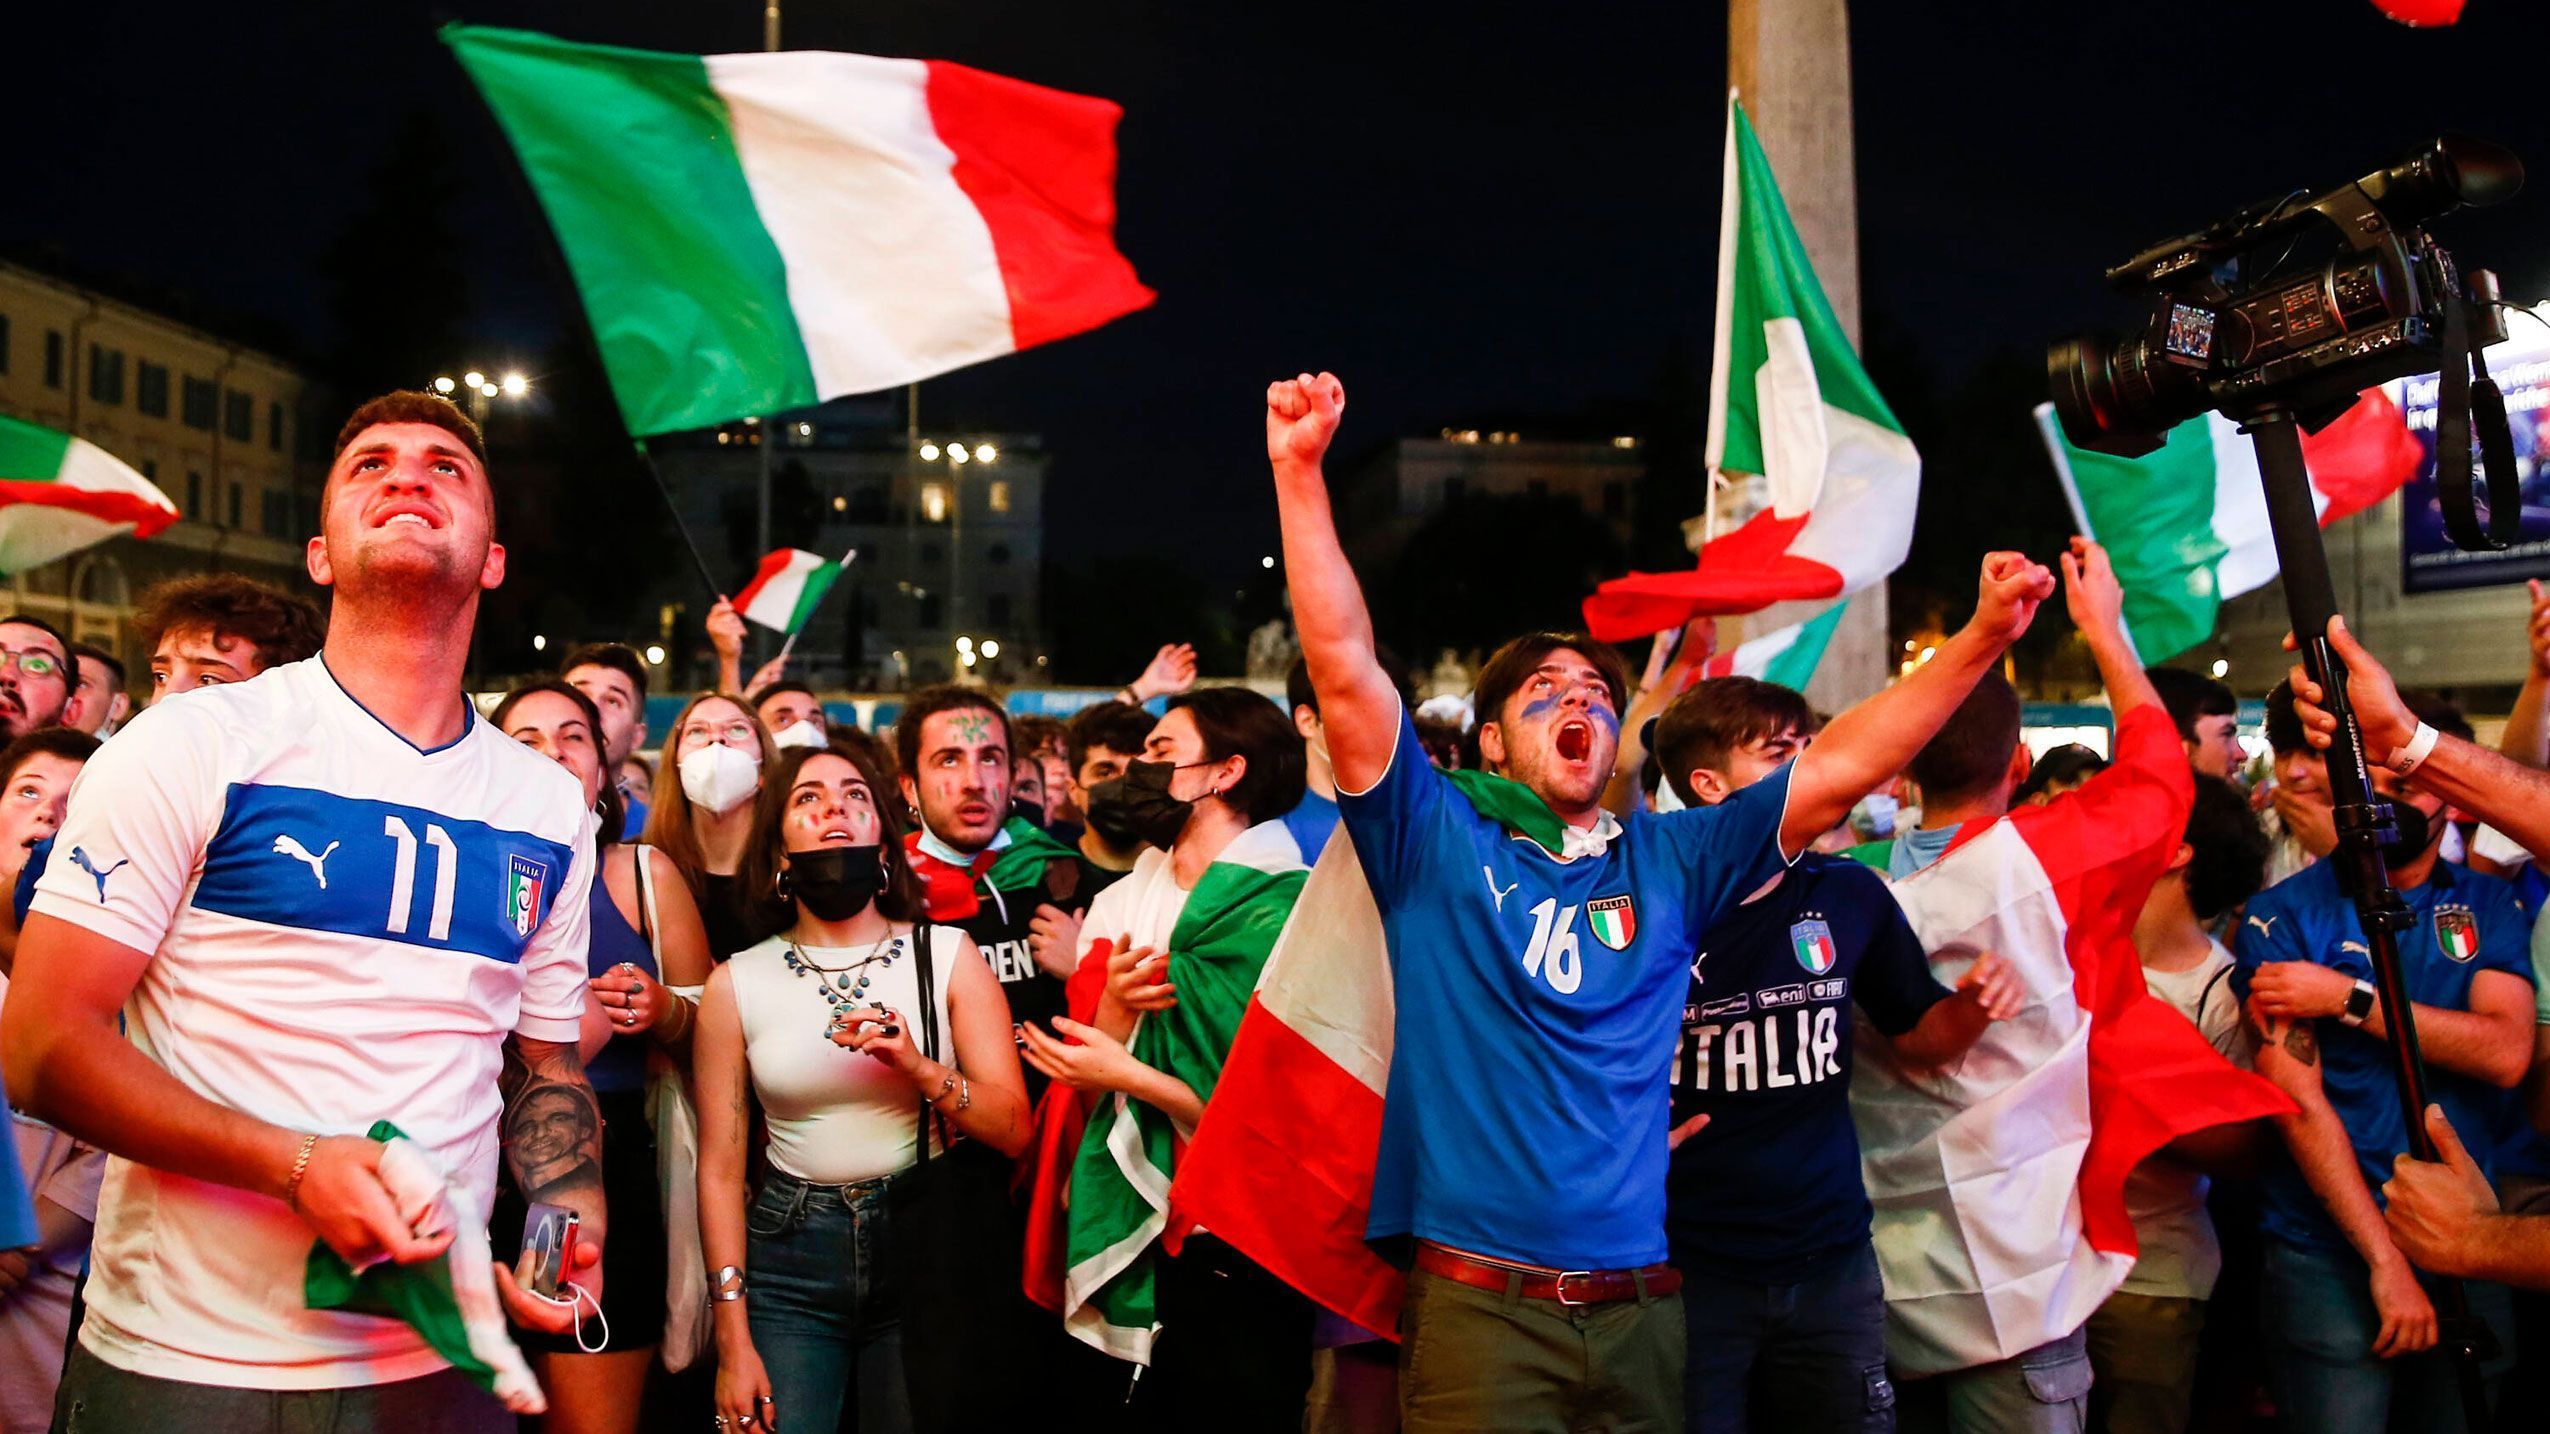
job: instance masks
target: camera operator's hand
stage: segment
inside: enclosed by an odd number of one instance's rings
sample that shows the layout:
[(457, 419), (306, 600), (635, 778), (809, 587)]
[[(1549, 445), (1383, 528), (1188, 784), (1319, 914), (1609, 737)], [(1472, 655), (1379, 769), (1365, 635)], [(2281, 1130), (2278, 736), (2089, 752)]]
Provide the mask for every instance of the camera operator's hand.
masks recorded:
[(2067, 610), (2077, 628), (2090, 639), (2121, 635), (2123, 592), (2105, 548), (2087, 538), (2076, 536), (2070, 540), (2070, 551), (2060, 557), (2064, 580), (2064, 593)]
[(2482, 1275), (2482, 1253), (2490, 1245), (2491, 1223), (2500, 1217), (2500, 1205), (2486, 1176), (2480, 1172), (2439, 1106), (2429, 1104), (2424, 1116), (2439, 1159), (2429, 1163), (2403, 1153), (2394, 1159), (2394, 1176), (2382, 1186), (2385, 1221), (2396, 1245), (2415, 1267), (2439, 1274), (2470, 1277)]
[(1983, 561), (1975, 610), (1967, 629), (2004, 648), (2026, 632), (2039, 605), (2056, 590), (2053, 572), (2018, 552), (1989, 553)]
[[(2342, 616), (2333, 616), (2327, 632), (2332, 649), (2348, 673), (2347, 690), (2363, 739), (2366, 762), (2380, 765), (2415, 736), (2419, 721), (2401, 698), (2391, 675), (2351, 635)], [(2337, 718), (2321, 705), (2326, 693), (2297, 663), (2289, 672), (2296, 712), (2308, 744), (2319, 751), (2329, 749), (2337, 729)], [(2283, 641), (2287, 651), (2298, 651), (2296, 640), (2289, 633)]]

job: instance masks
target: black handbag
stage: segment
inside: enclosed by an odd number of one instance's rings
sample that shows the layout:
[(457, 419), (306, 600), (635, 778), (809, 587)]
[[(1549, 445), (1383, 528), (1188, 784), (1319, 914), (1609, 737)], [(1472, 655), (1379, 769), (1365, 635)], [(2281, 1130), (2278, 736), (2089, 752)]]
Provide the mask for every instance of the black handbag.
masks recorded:
[[(923, 1434), (1008, 1427), (1035, 1408), (1035, 1381), (1016, 1379), (1009, 1352), (1028, 1349), (1039, 1333), (1052, 1340), (1053, 1317), (1027, 1301), (1022, 1288), (1024, 1220), (1010, 1193), (1011, 1161), (989, 1146), (957, 1136), (948, 1120), (923, 1100), (917, 1114), (916, 1165), (896, 1176), (888, 1190), (890, 1263), (899, 1311), (902, 1359), (915, 1429)], [(913, 1014), (924, 1056), (956, 1066), (953, 1054), (942, 1058), (929, 924), (914, 923), (919, 1009)], [(940, 1136), (938, 1154), (931, 1154), (930, 1133), (934, 1119)], [(1002, 1361), (1001, 1373), (985, 1369), (986, 1357)]]

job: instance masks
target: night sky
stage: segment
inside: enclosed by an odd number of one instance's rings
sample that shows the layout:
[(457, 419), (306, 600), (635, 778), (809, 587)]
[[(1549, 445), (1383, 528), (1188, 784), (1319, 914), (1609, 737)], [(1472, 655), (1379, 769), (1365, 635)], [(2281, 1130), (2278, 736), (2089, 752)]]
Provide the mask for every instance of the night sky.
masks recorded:
[[(1122, 102), (1119, 240), (1160, 302), (1096, 333), (928, 383), (923, 421), (1043, 433), (1054, 455), (1054, 556), (1068, 562), (1130, 548), (1190, 547), (1220, 575), (1249, 571), (1274, 540), (1257, 413), (1263, 382), (1308, 366), (1334, 368), (1351, 389), (1346, 450), (1488, 414), (1555, 421), (1653, 392), (1669, 356), (1703, 367), (1709, 346), (1725, 76), (1723, 11), (1684, 3), (1248, 5), (1159, 0), (788, 0), (787, 44), (948, 59)], [(1855, 66), (1866, 327), (1942, 392), (2066, 329), (2134, 320), (2098, 281), (2103, 266), (2255, 197), (2353, 178), (2444, 128), (2513, 144), (2550, 175), (2550, 126), (2539, 80), (2550, 24), (2537, 0), (2474, 0), (2457, 29), (2411, 32), (2357, 0), (2090, 0), (1948, 4), (1887, 0), (1857, 6)], [(16, 27), (8, 93), (14, 138), (0, 247), (43, 250), (270, 322), (322, 352), (329, 319), (315, 259), (352, 213), (358, 176), (414, 111), (439, 111), (467, 183), (457, 219), (485, 350), (538, 354), (570, 330), (567, 294), (510, 160), (432, 27), (451, 17), (641, 47), (714, 52), (759, 48), (760, 6), (747, 0), (296, 4), (43, 7)], [(2450, 223), (2446, 240), (2525, 300), (2550, 292), (2550, 177), (2508, 207)], [(1977, 493), (2052, 482), (2047, 471), (1942, 472), (1927, 479)]]

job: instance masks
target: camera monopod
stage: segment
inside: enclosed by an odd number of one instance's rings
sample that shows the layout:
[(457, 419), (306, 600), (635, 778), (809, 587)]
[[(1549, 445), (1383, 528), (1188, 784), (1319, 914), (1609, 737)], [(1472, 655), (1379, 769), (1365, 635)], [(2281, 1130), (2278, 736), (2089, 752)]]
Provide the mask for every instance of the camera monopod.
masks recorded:
[[(2300, 440), (2300, 425), (2292, 410), (2276, 406), (2246, 417), (2241, 424), (2255, 446), (2291, 624), (2305, 671), (2326, 695), (2321, 705), (2337, 719), (2337, 730), (2325, 756), (2338, 844), (2330, 858), (2359, 915), (2375, 977), (2410, 1153), (2422, 1161), (2438, 1158), (2425, 1124), (2426, 1080), (2410, 999), (2399, 957), (2399, 935), (2413, 924), (2413, 914), (2391, 882), (2380, 846), (2392, 827), (2392, 808), (2373, 796), (2360, 727), (2346, 692), (2346, 673), (2326, 638), (2328, 625), (2338, 608)], [(2438, 1286), (2439, 1342), (2454, 1361), (2468, 1434), (2490, 1428), (2481, 1365), (2497, 1351), (2488, 1327), (2471, 1314), (2460, 1281), (2445, 1277)]]

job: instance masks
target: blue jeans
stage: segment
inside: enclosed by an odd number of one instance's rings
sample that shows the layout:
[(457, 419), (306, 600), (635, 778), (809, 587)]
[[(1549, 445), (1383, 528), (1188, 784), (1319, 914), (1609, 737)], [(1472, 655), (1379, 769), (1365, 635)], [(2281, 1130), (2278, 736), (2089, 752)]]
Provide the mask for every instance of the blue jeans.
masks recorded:
[(1886, 1369), (1883, 1294), (1873, 1249), (1865, 1244), (1841, 1264), (1799, 1284), (1763, 1285), (1708, 1274), (1705, 1258), (1676, 1261), (1683, 1273), (1687, 1350), (1684, 1376), (1687, 1428), (1705, 1434), (1744, 1434), (1749, 1429), (1834, 1431), (1838, 1434), (1884, 1434), (1895, 1429), (1895, 1394)]
[[(2369, 1352), (2380, 1323), (2369, 1291), (2369, 1269), (2354, 1252), (2311, 1249), (2270, 1238), (2264, 1244), (2261, 1306), (2270, 1354), (2270, 1378), (2286, 1429), (2322, 1434), (2379, 1434), (2391, 1427), (2426, 1434), (2460, 1434), (2464, 1426), (2453, 1359), (2441, 1349), (2385, 1360)], [(2463, 1287), (2471, 1309), (2495, 1333), (2500, 1356), (2484, 1365), (2491, 1400), (2514, 1358), (2511, 1296), (2503, 1285), (2466, 1280)]]
[[(750, 1334), (771, 1384), (777, 1422), (782, 1429), (814, 1431), (854, 1428), (861, 1434), (908, 1434), (912, 1423), (904, 1382), (895, 1292), (890, 1282), (886, 1181), (816, 1187), (772, 1170), (747, 1213)], [(841, 1416), (855, 1376), (857, 1423), (844, 1425)]]

